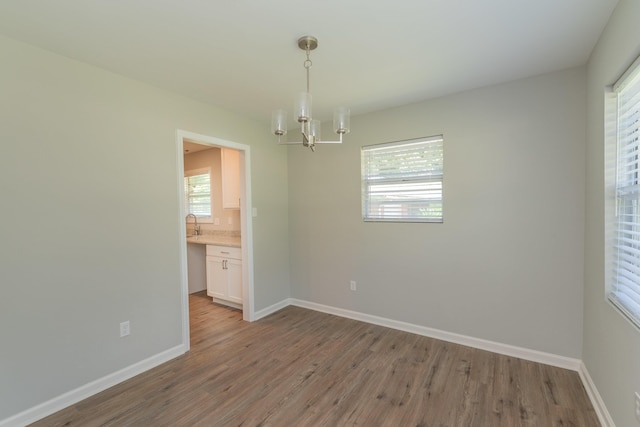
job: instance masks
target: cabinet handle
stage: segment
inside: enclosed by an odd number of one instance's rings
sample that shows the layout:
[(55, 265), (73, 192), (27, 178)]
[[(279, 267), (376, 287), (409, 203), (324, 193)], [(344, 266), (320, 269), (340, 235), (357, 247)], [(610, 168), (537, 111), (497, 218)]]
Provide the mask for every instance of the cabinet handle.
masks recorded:
[(221, 251), (222, 254), (230, 254), (230, 252), (226, 251)]

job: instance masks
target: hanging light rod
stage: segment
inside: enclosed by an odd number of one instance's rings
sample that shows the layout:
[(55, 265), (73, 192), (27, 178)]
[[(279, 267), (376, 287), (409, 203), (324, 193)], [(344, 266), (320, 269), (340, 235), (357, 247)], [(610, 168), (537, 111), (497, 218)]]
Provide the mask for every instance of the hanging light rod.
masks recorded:
[(321, 125), (320, 121), (312, 119), (312, 105), (310, 89), (310, 69), (312, 65), (310, 58), (310, 52), (318, 47), (318, 39), (312, 36), (303, 36), (298, 39), (298, 47), (306, 52), (306, 59), (303, 64), (306, 71), (306, 91), (300, 93), (296, 101), (294, 109), (296, 112), (297, 120), (301, 125), (302, 140), (299, 142), (282, 141), (282, 137), (287, 134), (287, 112), (282, 109), (272, 111), (272, 131), (278, 138), (278, 144), (301, 144), (315, 152), (315, 145), (323, 143), (342, 143), (343, 134), (350, 133), (350, 110), (345, 107), (339, 107), (334, 110), (333, 121), (333, 126), (334, 130), (339, 137), (338, 141), (324, 141), (320, 139), (320, 129)]

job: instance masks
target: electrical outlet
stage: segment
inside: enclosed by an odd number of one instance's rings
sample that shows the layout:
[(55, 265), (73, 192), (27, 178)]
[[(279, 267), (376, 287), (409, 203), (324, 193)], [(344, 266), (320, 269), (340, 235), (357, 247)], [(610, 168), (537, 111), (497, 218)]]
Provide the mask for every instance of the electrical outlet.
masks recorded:
[(220, 219), (218, 218), (214, 218), (214, 225), (220, 225)]
[(351, 280), (350, 283), (350, 287), (351, 291), (356, 291), (356, 281)]
[(233, 220), (232, 217), (228, 217), (228, 225), (232, 225), (233, 224)]
[(636, 418), (640, 423), (640, 393), (636, 392), (635, 395), (635, 414)]
[(130, 335), (130, 321), (120, 322), (120, 337), (124, 337)]

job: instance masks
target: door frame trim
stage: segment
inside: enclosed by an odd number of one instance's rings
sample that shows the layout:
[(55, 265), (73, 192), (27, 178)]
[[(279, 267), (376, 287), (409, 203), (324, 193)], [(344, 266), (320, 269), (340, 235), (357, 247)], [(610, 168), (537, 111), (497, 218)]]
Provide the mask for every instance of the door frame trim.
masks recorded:
[(183, 345), (186, 352), (190, 348), (189, 303), (187, 257), (186, 228), (184, 224), (185, 220), (182, 216), (184, 209), (184, 148), (184, 139), (200, 144), (214, 147), (229, 148), (240, 151), (240, 208), (242, 263), (243, 318), (246, 322), (255, 320), (253, 260), (253, 237), (251, 215), (252, 210), (251, 197), (251, 154), (249, 145), (243, 144), (214, 137), (178, 129), (176, 133), (177, 167), (177, 179), (179, 203), (179, 210), (178, 217), (180, 245), (180, 279), (181, 285)]

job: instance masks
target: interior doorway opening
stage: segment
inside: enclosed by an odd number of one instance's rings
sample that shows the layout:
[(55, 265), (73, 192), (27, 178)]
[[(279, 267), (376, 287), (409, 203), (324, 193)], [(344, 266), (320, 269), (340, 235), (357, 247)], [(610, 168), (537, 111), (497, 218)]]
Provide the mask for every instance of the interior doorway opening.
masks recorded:
[[(253, 266), (252, 247), (250, 153), (250, 146), (209, 136), (178, 130), (176, 141), (178, 156), (177, 168), (180, 206), (181, 272), (183, 344), (188, 351), (190, 334), (189, 327), (189, 296), (190, 292), (189, 283), (189, 269), (187, 252), (187, 229), (193, 234), (196, 228), (194, 223), (190, 223), (187, 228), (185, 215), (187, 202), (185, 187), (185, 154), (200, 150), (207, 150), (213, 148), (219, 148), (221, 152), (226, 152), (237, 156), (238, 195), (234, 197), (240, 200), (230, 202), (238, 204), (227, 211), (222, 211), (218, 205), (211, 214), (211, 218), (207, 218), (205, 223), (197, 224), (202, 234), (202, 226), (209, 230), (216, 228), (231, 230), (232, 234), (237, 230), (239, 234), (240, 248), (234, 248), (241, 255), (242, 263), (240, 271), (242, 295), (237, 304), (242, 310), (244, 320), (251, 321), (255, 318), (254, 309)], [(239, 231), (236, 227), (235, 221), (239, 221)]]

